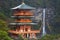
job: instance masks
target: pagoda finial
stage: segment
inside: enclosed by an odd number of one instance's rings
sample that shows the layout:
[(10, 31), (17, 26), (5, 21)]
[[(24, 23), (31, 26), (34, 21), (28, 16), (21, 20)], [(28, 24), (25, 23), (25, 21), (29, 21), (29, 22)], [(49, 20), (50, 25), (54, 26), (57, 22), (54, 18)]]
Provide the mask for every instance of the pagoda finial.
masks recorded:
[(22, 0), (22, 4), (24, 4), (24, 0)]

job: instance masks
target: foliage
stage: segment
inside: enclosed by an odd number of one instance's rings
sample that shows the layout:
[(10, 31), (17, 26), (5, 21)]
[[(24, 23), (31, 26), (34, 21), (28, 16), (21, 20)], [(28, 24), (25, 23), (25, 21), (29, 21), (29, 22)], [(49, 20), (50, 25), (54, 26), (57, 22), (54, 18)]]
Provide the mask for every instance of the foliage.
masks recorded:
[(0, 30), (0, 40), (14, 40), (9, 37), (7, 32), (5, 31)]
[(60, 35), (49, 34), (45, 36), (40, 39), (41, 40), (60, 40), (59, 37), (60, 39)]
[(19, 40), (23, 40), (25, 39), (21, 36), (23, 35), (19, 35)]
[(0, 40), (14, 40), (9, 37), (7, 32), (8, 30), (7, 22), (5, 21), (6, 19), (5, 15), (1, 14), (0, 17)]
[(5, 21), (1, 20), (0, 21), (0, 30), (8, 31), (6, 30), (8, 30), (7, 23)]
[(1, 19), (5, 21), (7, 17), (1, 12), (0, 13), (0, 19)]

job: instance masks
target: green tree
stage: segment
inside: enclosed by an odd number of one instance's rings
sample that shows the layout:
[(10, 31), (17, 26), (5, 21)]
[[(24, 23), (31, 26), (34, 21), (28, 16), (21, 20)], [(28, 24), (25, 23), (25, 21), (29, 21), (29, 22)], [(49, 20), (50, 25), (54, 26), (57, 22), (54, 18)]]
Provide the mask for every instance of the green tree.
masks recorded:
[(9, 37), (7, 32), (5, 31), (0, 30), (0, 40), (14, 40)]
[(40, 40), (59, 40), (60, 36), (60, 35), (52, 34), (47, 34), (47, 35), (41, 38)]
[(19, 35), (19, 40), (23, 40), (25, 39), (21, 36), (23, 35)]
[[(2, 18), (0, 18), (0, 40), (14, 40), (12, 39), (8, 36), (8, 26), (7, 25), (7, 23), (4, 20), (3, 21), (4, 17), (3, 16), (1, 16)], [(2, 18), (3, 18), (3, 19)]]
[(2, 30), (7, 31), (8, 29), (7, 23), (5, 21), (1, 20), (0, 21), (0, 30)]
[(1, 12), (0, 13), (0, 19), (4, 20), (5, 21), (6, 21), (7, 17)]

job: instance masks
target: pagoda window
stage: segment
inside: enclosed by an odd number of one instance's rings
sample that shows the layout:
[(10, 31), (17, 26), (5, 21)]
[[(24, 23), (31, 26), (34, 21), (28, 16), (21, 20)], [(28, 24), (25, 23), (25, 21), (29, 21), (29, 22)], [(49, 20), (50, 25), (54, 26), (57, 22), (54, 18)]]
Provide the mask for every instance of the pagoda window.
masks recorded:
[(28, 29), (28, 32), (30, 32), (30, 29)]
[(20, 20), (19, 19), (19, 15), (16, 15), (16, 19)]
[(18, 14), (21, 16), (22, 16), (26, 13), (23, 11), (22, 11)]
[(16, 31), (19, 31), (20, 29), (20, 27), (18, 27), (17, 26)]
[(33, 22), (29, 19), (19, 19), (21, 20), (17, 20), (17, 22)]
[(25, 28), (25, 31), (28, 31), (28, 28)]
[(16, 22), (20, 22), (20, 19), (16, 20), (14, 21)]
[(30, 11), (27, 11), (26, 10), (25, 15), (29, 16), (27, 15), (33, 15)]
[(10, 29), (12, 30), (16, 30), (16, 27), (11, 27)]
[(19, 30), (22, 32), (23, 32), (23, 30)]

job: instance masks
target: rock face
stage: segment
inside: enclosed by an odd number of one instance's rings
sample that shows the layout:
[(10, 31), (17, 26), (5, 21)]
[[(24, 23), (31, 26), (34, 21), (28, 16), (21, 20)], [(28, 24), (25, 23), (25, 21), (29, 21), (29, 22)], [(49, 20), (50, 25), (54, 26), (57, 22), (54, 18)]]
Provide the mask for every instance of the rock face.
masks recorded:
[[(54, 9), (48, 8), (46, 8), (46, 21), (51, 21), (52, 23), (54, 16)], [(35, 13), (34, 17), (35, 15), (35, 19), (34, 20), (38, 22), (41, 20), (42, 20), (42, 14), (43, 8), (38, 8), (34, 11)]]
[[(47, 33), (50, 33), (52, 31), (52, 27), (49, 26), (53, 23), (54, 23), (54, 22), (53, 18), (55, 17), (54, 13), (54, 9), (50, 8), (46, 8), (46, 13), (45, 18), (46, 16), (45, 20), (46, 24), (46, 29)], [(36, 22), (40, 24), (41, 21), (42, 23), (42, 14), (43, 8), (39, 8), (35, 10), (35, 19), (34, 17), (35, 21)], [(42, 28), (41, 27), (41, 29), (42, 29)]]

